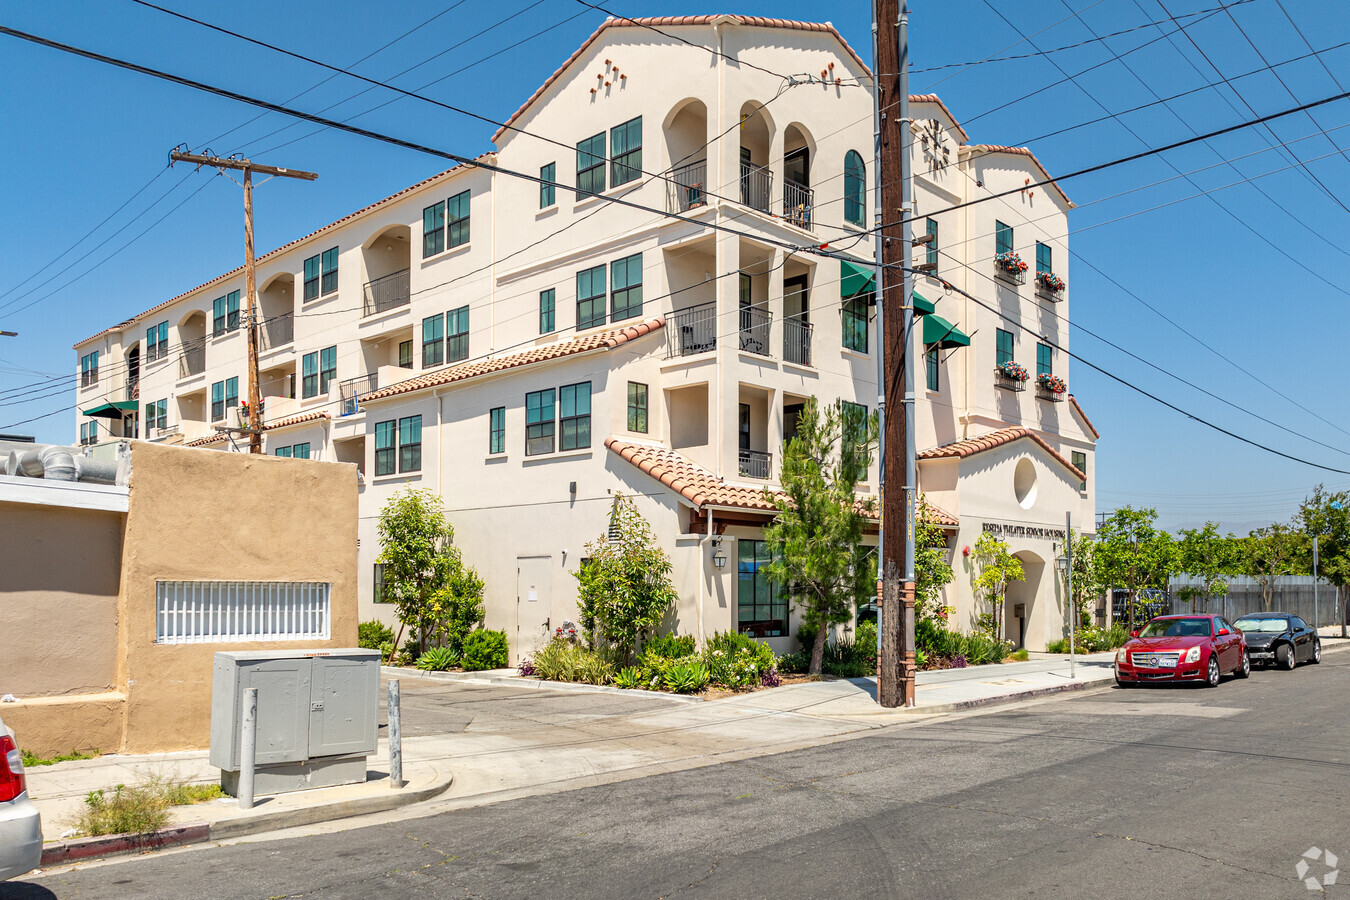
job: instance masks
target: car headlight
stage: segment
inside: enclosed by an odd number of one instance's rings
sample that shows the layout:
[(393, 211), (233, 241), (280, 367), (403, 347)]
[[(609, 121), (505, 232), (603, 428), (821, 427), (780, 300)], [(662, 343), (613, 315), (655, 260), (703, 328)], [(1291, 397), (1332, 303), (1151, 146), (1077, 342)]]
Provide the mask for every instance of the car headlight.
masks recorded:
[(1184, 663), (1195, 663), (1199, 661), (1201, 653), (1201, 647), (1197, 645), (1190, 648), (1187, 652), (1184, 659)]
[(1117, 651), (1116, 660), (1119, 663), (1126, 663), (1128, 660), (1127, 648), (1123, 646)]

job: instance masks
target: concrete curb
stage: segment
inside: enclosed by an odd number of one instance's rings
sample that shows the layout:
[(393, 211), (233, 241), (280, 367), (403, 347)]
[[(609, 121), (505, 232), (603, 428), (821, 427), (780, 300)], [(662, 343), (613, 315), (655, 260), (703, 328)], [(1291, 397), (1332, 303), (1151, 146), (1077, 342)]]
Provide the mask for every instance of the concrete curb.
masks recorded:
[(311, 807), (257, 814), (213, 823), (197, 823), (171, 826), (146, 835), (114, 835), (57, 842), (44, 847), (40, 865), (48, 867), (116, 855), (132, 854), (171, 846), (233, 839), (250, 835), (382, 812), (430, 800), (446, 792), (453, 784), (453, 774), (442, 778), (438, 774), (436, 780), (426, 787), (412, 790), (391, 791), (387, 794), (333, 802)]
[(384, 666), (380, 668), (382, 675), (404, 678), (409, 677), (419, 679), (489, 685), (497, 685), (544, 690), (552, 690), (582, 693), (601, 693), (653, 698), (678, 703), (707, 703), (701, 696), (691, 696), (637, 689), (622, 689), (607, 685), (597, 685), (569, 682), (557, 682), (515, 675), (492, 675), (484, 673), (429, 672)]

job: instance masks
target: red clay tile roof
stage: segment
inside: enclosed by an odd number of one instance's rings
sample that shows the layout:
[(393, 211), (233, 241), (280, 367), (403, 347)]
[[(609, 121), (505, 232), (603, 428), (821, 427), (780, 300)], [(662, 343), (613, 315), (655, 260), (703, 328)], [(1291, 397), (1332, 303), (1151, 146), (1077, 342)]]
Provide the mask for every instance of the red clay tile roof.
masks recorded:
[(919, 452), (917, 459), (959, 458), (963, 459), (985, 451), (999, 447), (1024, 438), (1032, 440), (1079, 479), (1086, 480), (1086, 475), (1056, 451), (1036, 432), (1020, 427), (1012, 427)]
[[(711, 25), (715, 19), (724, 18), (720, 15), (675, 16), (627, 18), (608, 17), (597, 29), (517, 110), (491, 138), (494, 143), (511, 128), (515, 121), (560, 78), (567, 69), (587, 51), (607, 29), (615, 27), (631, 27), (658, 28), (662, 27)], [(725, 17), (742, 26), (792, 29), (827, 33), (833, 36), (857, 64), (865, 71), (871, 73), (866, 64), (832, 25), (764, 17), (731, 15)]]
[(965, 130), (937, 94), (912, 94), (910, 97), (910, 103), (933, 103), (939, 106), (942, 111), (953, 123), (954, 127), (961, 137), (963, 143), (969, 141), (969, 136)]
[(303, 423), (331, 418), (330, 413), (324, 410), (315, 410), (281, 419), (275, 422), (263, 424), (263, 430), (267, 431), (289, 427)]
[(1068, 398), (1071, 405), (1078, 414), (1094, 439), (1100, 439), (1100, 434), (1086, 414), (1082, 407), (1073, 395), (1069, 393)]
[[(467, 164), (461, 164), (436, 174), (349, 214), (304, 236), (289, 242), (257, 258), (254, 264), (259, 264), (325, 232), (423, 187), (430, 183), (460, 170), (474, 167)], [(88, 342), (128, 327), (143, 317), (157, 312), (202, 289), (229, 279), (243, 272), (243, 265), (205, 282), (124, 321), (103, 330), (75, 344), (74, 349)], [(487, 152), (475, 158), (484, 161), (495, 156), (495, 152)]]
[(215, 434), (209, 435), (184, 443), (184, 447), (201, 447), (226, 440), (226, 436), (220, 432)]
[[(1002, 145), (988, 145), (979, 144), (968, 146), (972, 152), (977, 151), (987, 155), (992, 154), (1011, 154), (1029, 157), (1034, 165), (1039, 169), (1046, 180), (1053, 177), (1030, 149), (1023, 147), (1017, 147)], [(1051, 181), (1049, 186), (1054, 188), (1068, 207), (1075, 208), (1074, 204), (1060, 186), (1055, 182)]]
[(656, 317), (623, 328), (541, 346), (521, 353), (487, 359), (420, 375), (364, 395), (361, 402), (369, 402), (531, 364), (598, 350), (609, 350), (665, 327), (664, 317)]

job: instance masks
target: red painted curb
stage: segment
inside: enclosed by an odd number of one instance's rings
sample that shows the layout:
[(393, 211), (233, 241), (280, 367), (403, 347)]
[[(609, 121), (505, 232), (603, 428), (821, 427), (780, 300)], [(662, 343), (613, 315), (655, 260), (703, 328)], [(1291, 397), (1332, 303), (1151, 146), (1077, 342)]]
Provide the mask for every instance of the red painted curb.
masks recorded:
[(109, 855), (139, 852), (179, 844), (209, 840), (210, 826), (204, 822), (167, 828), (148, 834), (123, 834), (77, 839), (53, 844), (44, 848), (40, 865), (49, 866)]

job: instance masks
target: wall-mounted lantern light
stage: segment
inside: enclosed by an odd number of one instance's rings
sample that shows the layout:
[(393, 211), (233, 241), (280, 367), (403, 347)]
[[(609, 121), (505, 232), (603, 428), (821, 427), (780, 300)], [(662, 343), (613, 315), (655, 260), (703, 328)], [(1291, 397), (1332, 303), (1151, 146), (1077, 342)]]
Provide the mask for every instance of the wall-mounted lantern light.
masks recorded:
[(727, 560), (726, 556), (722, 549), (722, 538), (719, 536), (714, 538), (713, 545), (713, 563), (716, 568), (721, 569), (725, 567)]

